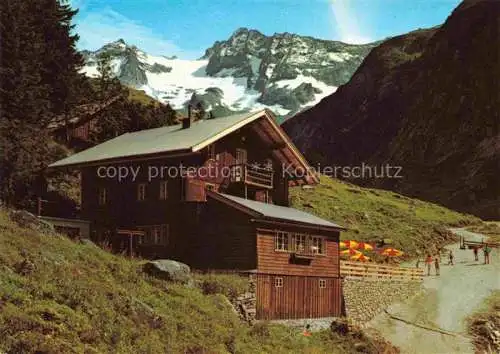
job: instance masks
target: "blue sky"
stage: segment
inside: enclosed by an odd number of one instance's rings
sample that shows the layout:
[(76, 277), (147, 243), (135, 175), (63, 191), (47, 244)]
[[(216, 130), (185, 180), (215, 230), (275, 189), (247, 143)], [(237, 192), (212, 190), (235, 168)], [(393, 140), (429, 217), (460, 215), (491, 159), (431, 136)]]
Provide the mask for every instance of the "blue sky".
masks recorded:
[(350, 43), (364, 43), (408, 32), (415, 29), (431, 27), (443, 23), (454, 8), (459, 4), (459, 0), (276, 0), (192, 0), (188, 1), (176, 0), (71, 0), (72, 6), (81, 9), (76, 18), (76, 30), (80, 36), (79, 48), (94, 50), (111, 41), (121, 38), (152, 54), (163, 55), (177, 55), (182, 58), (197, 58), (217, 40), (227, 39), (237, 28), (244, 27), (256, 29), (267, 35), (279, 32), (289, 32), (323, 39), (344, 41)]

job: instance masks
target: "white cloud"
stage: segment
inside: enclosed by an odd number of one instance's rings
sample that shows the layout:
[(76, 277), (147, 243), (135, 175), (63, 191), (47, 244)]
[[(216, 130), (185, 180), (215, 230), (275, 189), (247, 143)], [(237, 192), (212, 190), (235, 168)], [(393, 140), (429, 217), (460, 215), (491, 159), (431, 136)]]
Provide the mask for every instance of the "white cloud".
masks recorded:
[(350, 0), (331, 0), (331, 8), (338, 35), (340, 35), (340, 40), (346, 43), (357, 44), (362, 44), (374, 41), (361, 33), (361, 30), (355, 15), (349, 5)]
[(171, 41), (164, 38), (159, 34), (154, 33), (152, 29), (122, 15), (109, 7), (107, 7), (97, 12), (90, 12), (76, 19), (76, 31), (80, 36), (79, 46), (83, 49), (95, 50), (112, 41), (122, 38), (128, 43), (134, 45), (150, 54), (161, 55), (177, 55), (182, 54), (182, 50)]

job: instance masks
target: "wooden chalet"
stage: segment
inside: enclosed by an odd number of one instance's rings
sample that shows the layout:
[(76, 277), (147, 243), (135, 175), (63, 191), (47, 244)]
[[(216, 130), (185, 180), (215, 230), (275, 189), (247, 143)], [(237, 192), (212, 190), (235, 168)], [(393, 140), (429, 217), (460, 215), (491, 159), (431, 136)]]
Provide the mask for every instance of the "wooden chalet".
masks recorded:
[(97, 114), (106, 109), (121, 98), (121, 96), (117, 95), (103, 102), (83, 104), (76, 107), (72, 111), (67, 114), (63, 114), (56, 117), (50, 122), (47, 128), (55, 138), (61, 141), (70, 141), (84, 143), (88, 143), (91, 134), (96, 131), (97, 121)]
[[(289, 186), (318, 183), (318, 178), (304, 158), (276, 122), (269, 110), (262, 111), (192, 122), (188, 116), (181, 124), (125, 134), (54, 163), (50, 168), (79, 168), (81, 172), (82, 202), (82, 219), (90, 221), (92, 238), (97, 243), (107, 242), (116, 250), (151, 258), (168, 258), (184, 262), (197, 269), (227, 270), (253, 273), (257, 280), (257, 319), (329, 317), (341, 315), (341, 286), (339, 268), (339, 233), (343, 227), (307, 213), (289, 207)], [(119, 181), (116, 173), (135, 170), (135, 179), (130, 176)], [(180, 166), (189, 167), (189, 171), (178, 176), (172, 174)]]

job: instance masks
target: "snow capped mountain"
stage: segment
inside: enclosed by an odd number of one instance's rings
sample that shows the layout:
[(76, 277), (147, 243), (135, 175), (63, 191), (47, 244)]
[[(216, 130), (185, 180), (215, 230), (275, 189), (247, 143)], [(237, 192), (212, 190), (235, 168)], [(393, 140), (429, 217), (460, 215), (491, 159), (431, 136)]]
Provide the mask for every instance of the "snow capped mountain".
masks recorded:
[(114, 73), (122, 83), (144, 91), (149, 95), (179, 110), (184, 110), (188, 103), (194, 104), (201, 102), (207, 111), (211, 110), (216, 117), (242, 111), (251, 111), (268, 107), (280, 116), (289, 116), (307, 107), (313, 106), (323, 98), (332, 93), (342, 84), (346, 83), (368, 53), (377, 44), (352, 45), (339, 42), (322, 40), (287, 33), (266, 36), (255, 30), (240, 28), (227, 41), (218, 41), (198, 60), (185, 60), (174, 57), (153, 56), (133, 46), (127, 45), (123, 39), (107, 44), (96, 52), (83, 51), (87, 63), (82, 70), (89, 76), (93, 77), (97, 76), (97, 56), (104, 51), (111, 55)]

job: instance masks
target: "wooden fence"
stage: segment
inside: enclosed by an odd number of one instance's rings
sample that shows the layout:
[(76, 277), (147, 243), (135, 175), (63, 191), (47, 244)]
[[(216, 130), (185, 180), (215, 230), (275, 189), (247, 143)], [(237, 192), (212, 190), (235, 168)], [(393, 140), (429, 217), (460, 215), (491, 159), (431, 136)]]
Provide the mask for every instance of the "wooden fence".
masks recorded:
[(340, 268), (341, 277), (342, 276), (346, 278), (374, 280), (397, 281), (419, 281), (423, 280), (423, 269), (402, 267), (398, 266), (390, 266), (367, 263), (343, 261), (341, 261)]

